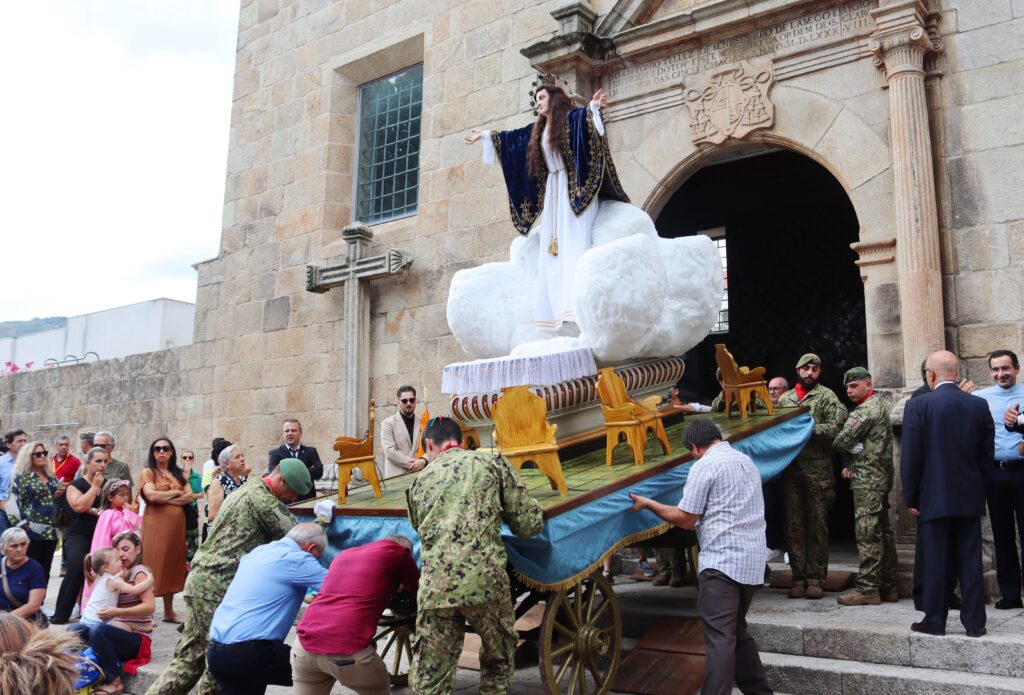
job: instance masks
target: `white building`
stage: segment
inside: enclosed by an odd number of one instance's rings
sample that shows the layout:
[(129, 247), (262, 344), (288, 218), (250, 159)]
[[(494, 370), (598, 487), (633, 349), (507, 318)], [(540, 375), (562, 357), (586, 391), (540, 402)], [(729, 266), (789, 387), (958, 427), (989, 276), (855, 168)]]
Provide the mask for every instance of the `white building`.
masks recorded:
[(109, 359), (192, 344), (195, 304), (165, 298), (161, 298), (102, 311), (70, 317), (64, 327), (11, 338), (0, 338), (0, 364), (11, 362), (22, 368), (30, 362), (35, 371), (54, 364), (74, 364), (81, 360), (90, 361)]

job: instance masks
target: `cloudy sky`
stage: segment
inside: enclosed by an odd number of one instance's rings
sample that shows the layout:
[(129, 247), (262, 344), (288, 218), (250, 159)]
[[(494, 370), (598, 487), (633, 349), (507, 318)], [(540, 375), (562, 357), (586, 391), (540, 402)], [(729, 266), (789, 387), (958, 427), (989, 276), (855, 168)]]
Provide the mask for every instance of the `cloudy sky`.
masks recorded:
[(0, 84), (4, 101), (0, 113), (0, 195), (3, 283), (0, 293), (0, 321), (59, 315), (70, 316), (160, 297), (195, 301), (195, 273), (190, 264), (215, 256), (219, 246), (239, 0), (32, 0), (5, 4), (0, 29)]

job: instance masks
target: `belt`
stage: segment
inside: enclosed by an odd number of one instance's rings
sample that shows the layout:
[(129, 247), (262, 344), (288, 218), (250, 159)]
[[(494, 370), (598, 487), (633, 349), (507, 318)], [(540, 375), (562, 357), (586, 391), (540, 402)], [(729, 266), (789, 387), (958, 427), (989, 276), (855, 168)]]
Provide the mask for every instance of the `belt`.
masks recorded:
[(1024, 459), (1018, 459), (1016, 460), (995, 460), (994, 465), (1002, 470), (1014, 470), (1024, 468)]

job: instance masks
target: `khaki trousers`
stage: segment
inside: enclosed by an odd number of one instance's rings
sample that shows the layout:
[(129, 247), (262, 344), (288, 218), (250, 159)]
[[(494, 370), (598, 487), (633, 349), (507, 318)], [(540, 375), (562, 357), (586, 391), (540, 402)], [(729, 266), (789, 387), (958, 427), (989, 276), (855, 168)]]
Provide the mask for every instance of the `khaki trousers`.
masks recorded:
[(291, 660), (294, 695), (329, 695), (336, 681), (360, 695), (388, 695), (390, 691), (390, 681), (388, 672), (382, 660), (372, 645), (351, 655), (309, 653), (303, 647), (297, 639), (291, 649)]

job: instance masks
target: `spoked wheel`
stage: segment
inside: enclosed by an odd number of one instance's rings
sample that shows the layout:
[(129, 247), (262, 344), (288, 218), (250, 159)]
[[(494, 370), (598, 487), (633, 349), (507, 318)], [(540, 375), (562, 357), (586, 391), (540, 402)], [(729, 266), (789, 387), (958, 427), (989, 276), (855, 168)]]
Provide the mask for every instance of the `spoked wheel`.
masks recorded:
[(621, 638), (621, 617), (617, 599), (608, 581), (598, 571), (570, 589), (553, 594), (546, 607), (540, 630), (539, 660), (542, 680), (551, 694), (565, 693), (569, 695), (602, 695), (611, 689), (620, 660)]
[(415, 623), (415, 616), (396, 616), (387, 611), (380, 619), (378, 632), (374, 638), (380, 655), (389, 672), (391, 686), (405, 687), (408, 683), (409, 671), (412, 661), (412, 649), (411, 644)]

